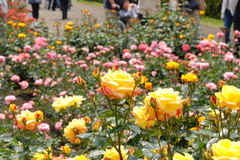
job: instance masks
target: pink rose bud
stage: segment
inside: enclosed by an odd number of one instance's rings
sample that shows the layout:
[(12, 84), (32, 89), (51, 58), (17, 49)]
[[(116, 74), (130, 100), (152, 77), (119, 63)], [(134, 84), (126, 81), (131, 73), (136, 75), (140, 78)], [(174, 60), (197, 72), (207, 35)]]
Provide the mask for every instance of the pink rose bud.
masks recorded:
[(44, 133), (48, 132), (50, 130), (50, 126), (46, 123), (42, 123), (38, 126), (38, 130)]

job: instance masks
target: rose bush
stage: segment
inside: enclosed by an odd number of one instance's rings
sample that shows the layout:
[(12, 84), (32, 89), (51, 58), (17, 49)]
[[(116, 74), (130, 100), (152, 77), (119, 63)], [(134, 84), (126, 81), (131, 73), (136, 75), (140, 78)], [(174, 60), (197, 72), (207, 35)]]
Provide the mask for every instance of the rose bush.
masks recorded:
[[(0, 107), (0, 142), (1, 146), (0, 157), (14, 159), (129, 159), (189, 159), (204, 160), (217, 158), (218, 147), (212, 144), (223, 139), (229, 139), (234, 146), (230, 147), (224, 146), (224, 150), (228, 153), (236, 149), (235, 145), (239, 140), (239, 72), (240, 61), (234, 44), (225, 44), (212, 35), (196, 41), (194, 32), (198, 30), (195, 26), (195, 20), (178, 11), (174, 12), (164, 7), (158, 15), (146, 15), (146, 25), (142, 26), (138, 20), (132, 19), (123, 33), (119, 33), (114, 15), (107, 14), (107, 20), (101, 24), (97, 24), (88, 11), (83, 11), (83, 23), (79, 25), (70, 22), (66, 24), (64, 31), (58, 31), (59, 23), (54, 24), (58, 32), (48, 34), (48, 38), (40, 31), (31, 31), (24, 22), (9, 21), (7, 28), (8, 34), (1, 44), (0, 69)], [(235, 36), (239, 38), (239, 32), (235, 31)]]

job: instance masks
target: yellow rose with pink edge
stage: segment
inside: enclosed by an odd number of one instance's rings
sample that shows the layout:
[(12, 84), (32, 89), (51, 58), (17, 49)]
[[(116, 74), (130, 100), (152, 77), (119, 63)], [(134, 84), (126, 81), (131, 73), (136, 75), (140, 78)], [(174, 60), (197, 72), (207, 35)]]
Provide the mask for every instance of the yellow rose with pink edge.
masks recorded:
[[(116, 149), (113, 147), (110, 149), (106, 149), (106, 152), (103, 154), (104, 156), (102, 160), (120, 160), (120, 156)], [(123, 160), (127, 160), (128, 156), (127, 153), (128, 151), (124, 149), (124, 147), (122, 146), (120, 147), (121, 153)]]
[(218, 105), (221, 107), (227, 107), (231, 110), (239, 110), (240, 108), (240, 89), (239, 89), (234, 86), (224, 85), (221, 92), (215, 93), (215, 95), (218, 99), (219, 101)]
[(130, 74), (125, 71), (119, 70), (113, 70), (115, 71), (110, 70), (102, 77), (101, 78), (101, 87), (96, 90), (97, 91), (103, 93), (107, 96), (113, 98), (118, 98), (116, 99), (124, 98), (130, 96), (135, 96), (138, 94), (137, 89), (136, 87), (135, 89), (135, 82), (134, 78)]
[(28, 110), (24, 110), (26, 111), (21, 111), (21, 113), (16, 115), (15, 122), (16, 127), (22, 130), (29, 130), (34, 131), (37, 127), (40, 123), (41, 125), (41, 120), (44, 118), (38, 119), (37, 118), (39, 117), (36, 117), (36, 113), (42, 115), (43, 118), (43, 115), (41, 111), (31, 112)]
[[(146, 107), (146, 115), (150, 115), (148, 119), (149, 120), (153, 120), (157, 119), (162, 121), (166, 121), (169, 118), (175, 116), (176, 116), (177, 112), (183, 108), (183, 102), (180, 96), (179, 97), (179, 92), (175, 91), (171, 88), (165, 89), (161, 89), (161, 88), (154, 92), (149, 92), (147, 98), (146, 96), (144, 100), (144, 104)], [(155, 109), (153, 108), (151, 100), (154, 99), (155, 107)]]
[(173, 160), (194, 160), (194, 159), (190, 154), (186, 153), (183, 154), (185, 155), (179, 154), (181, 153), (177, 153), (175, 154), (174, 155)]
[(73, 119), (64, 130), (64, 134), (63, 136), (70, 141), (74, 143), (80, 143), (80, 138), (76, 136), (76, 135), (84, 133), (88, 130), (85, 124), (85, 122), (83, 118), (79, 119)]
[(148, 120), (148, 119), (150, 115), (148, 114), (146, 114), (146, 107), (144, 106), (139, 106), (141, 107), (136, 106), (134, 108), (133, 106), (133, 111), (131, 113), (135, 118), (135, 124), (139, 126), (144, 129), (147, 127), (148, 128), (150, 128), (153, 124), (154, 126), (155, 120)]
[(213, 144), (211, 148), (212, 153), (213, 157), (212, 156), (213, 160), (240, 160), (240, 141), (234, 142), (231, 141), (227, 139), (223, 139), (219, 141), (218, 142)]

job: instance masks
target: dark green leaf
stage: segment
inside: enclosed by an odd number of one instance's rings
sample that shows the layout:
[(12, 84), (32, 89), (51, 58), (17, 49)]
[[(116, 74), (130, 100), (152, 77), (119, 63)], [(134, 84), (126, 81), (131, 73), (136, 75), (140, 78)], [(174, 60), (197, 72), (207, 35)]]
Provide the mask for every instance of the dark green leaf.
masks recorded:
[(84, 139), (88, 138), (92, 135), (97, 135), (97, 133), (84, 133), (76, 135), (78, 137)]
[(106, 137), (96, 137), (94, 141), (95, 145), (99, 148), (103, 147), (106, 143), (108, 140), (108, 138)]
[(101, 150), (93, 150), (95, 151), (91, 151), (89, 155), (88, 154), (87, 158), (95, 158), (105, 153), (105, 151)]
[(137, 132), (139, 135), (141, 133), (141, 129), (139, 128), (140, 127), (132, 123), (128, 123), (127, 126), (132, 130), (135, 132)]
[(151, 151), (151, 150), (144, 148), (142, 150), (143, 155), (149, 158), (153, 157), (155, 155), (154, 152)]
[(156, 149), (157, 148), (156, 145), (153, 144), (149, 142), (145, 141), (139, 141), (140, 144), (145, 148), (152, 149)]
[(129, 155), (127, 160), (138, 160), (138, 157), (134, 155)]
[(121, 125), (118, 126), (113, 128), (110, 132), (110, 133), (114, 133), (122, 131), (125, 129), (125, 126)]

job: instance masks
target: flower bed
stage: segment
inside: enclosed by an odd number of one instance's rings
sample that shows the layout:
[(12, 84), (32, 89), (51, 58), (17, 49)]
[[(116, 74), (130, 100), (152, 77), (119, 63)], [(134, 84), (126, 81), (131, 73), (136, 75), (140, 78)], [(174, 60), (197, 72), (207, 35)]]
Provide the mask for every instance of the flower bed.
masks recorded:
[[(64, 32), (50, 33), (46, 39), (41, 32), (32, 31), (20, 22), (8, 21), (8, 36), (3, 40), (4, 50), (0, 58), (1, 115), (0, 144), (3, 146), (0, 151), (0, 157), (14, 159), (102, 159), (106, 160), (145, 159), (199, 159), (239, 159), (240, 144), (239, 139), (239, 111), (240, 107), (239, 70), (240, 60), (234, 54), (237, 50), (234, 43), (229, 45), (219, 41), (222, 35), (218, 35), (215, 40), (213, 34), (199, 41), (195, 40), (194, 34), (197, 30), (194, 24), (194, 20), (185, 15), (175, 12), (171, 12), (166, 9), (154, 16), (149, 15), (146, 26), (141, 26), (139, 21), (133, 19), (124, 33), (116, 32), (117, 27), (115, 18), (107, 15), (107, 21), (102, 24), (96, 24), (89, 11), (83, 11), (84, 17), (82, 25), (76, 25), (71, 22), (67, 23)], [(14, 102), (21, 99), (25, 100), (23, 104)], [(239, 37), (239, 32), (235, 30), (235, 36)], [(32, 94), (26, 98), (25, 93)]]

